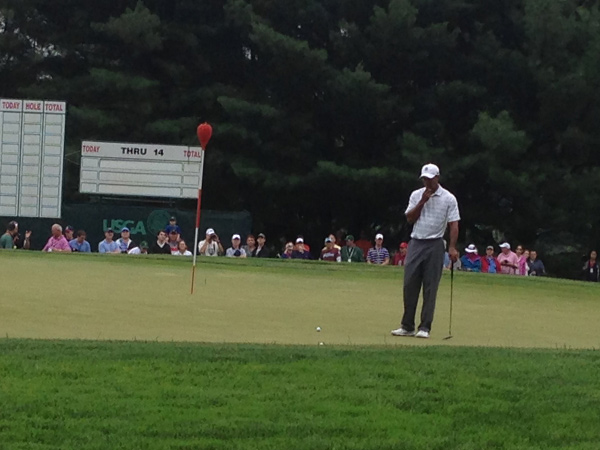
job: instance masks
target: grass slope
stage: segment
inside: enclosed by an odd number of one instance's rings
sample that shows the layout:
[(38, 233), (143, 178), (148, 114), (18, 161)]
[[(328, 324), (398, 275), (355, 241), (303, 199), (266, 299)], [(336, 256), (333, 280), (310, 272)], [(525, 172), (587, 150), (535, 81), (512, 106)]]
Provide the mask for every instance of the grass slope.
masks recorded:
[(0, 448), (13, 450), (196, 449), (358, 449), (362, 450), (423, 449), (597, 449), (600, 438), (600, 383), (597, 375), (600, 368), (600, 354), (596, 351), (426, 347), (344, 349), (340, 348), (248, 345), (14, 340), (3, 338), (0, 342)]
[[(432, 338), (428, 341), (391, 337), (388, 332), (399, 325), (402, 311), (402, 271), (398, 268), (271, 260), (201, 259), (197, 270), (197, 288), (194, 296), (189, 293), (190, 259), (133, 257), (124, 255), (66, 255), (6, 251), (0, 253), (0, 261), (5, 281), (0, 299), (0, 335), (21, 338), (66, 339), (100, 339), (298, 344), (315, 345), (322, 341), (327, 345), (429, 345), (433, 344), (489, 346), (599, 348), (600, 342), (594, 324), (600, 322), (599, 285), (571, 281), (463, 273), (455, 273), (453, 340), (441, 341), (447, 333), (449, 304), (449, 272), (444, 274), (440, 288)], [(319, 325), (323, 332), (314, 331)]]

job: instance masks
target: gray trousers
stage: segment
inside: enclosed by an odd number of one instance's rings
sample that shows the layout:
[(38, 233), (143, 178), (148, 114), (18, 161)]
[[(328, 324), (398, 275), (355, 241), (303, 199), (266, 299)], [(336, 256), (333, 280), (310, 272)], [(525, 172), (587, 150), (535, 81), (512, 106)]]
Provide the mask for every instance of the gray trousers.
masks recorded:
[(444, 244), (442, 238), (430, 240), (424, 240), (412, 239), (409, 244), (405, 264), (403, 293), (404, 297), (404, 314), (402, 320), (402, 328), (408, 331), (415, 331), (415, 317), (420, 291), (423, 286), (423, 304), (421, 312), (421, 322), (418, 328), (420, 330), (430, 331), (434, 315), (437, 293), (443, 268), (444, 254)]

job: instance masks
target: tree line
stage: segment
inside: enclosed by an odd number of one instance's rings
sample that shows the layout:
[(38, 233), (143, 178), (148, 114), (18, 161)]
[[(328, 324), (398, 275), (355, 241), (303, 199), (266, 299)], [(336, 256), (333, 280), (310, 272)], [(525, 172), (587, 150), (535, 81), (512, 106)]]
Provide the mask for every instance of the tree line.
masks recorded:
[(462, 214), (461, 241), (483, 244), (505, 240), (537, 247), (552, 272), (565, 274), (579, 264), (579, 256), (599, 243), (600, 152), (600, 11), (597, 1), (571, 0), (293, 0), (282, 2), (263, 0), (227, 0), (212, 2), (189, 0), (110, 0), (99, 2), (72, 0), (1, 0), (0, 5), (0, 96), (4, 97), (55, 99), (68, 101), (65, 201), (83, 200), (78, 191), (80, 141), (86, 139), (195, 145), (195, 127), (205, 119), (215, 127), (207, 154), (203, 200), (205, 208), (251, 211), (256, 228), (272, 235), (323, 236), (342, 227), (355, 234), (380, 230), (399, 241), (408, 238), (409, 230), (403, 215), (409, 193), (420, 185), (417, 176), (422, 163), (434, 162), (442, 168), (442, 183), (458, 196)]

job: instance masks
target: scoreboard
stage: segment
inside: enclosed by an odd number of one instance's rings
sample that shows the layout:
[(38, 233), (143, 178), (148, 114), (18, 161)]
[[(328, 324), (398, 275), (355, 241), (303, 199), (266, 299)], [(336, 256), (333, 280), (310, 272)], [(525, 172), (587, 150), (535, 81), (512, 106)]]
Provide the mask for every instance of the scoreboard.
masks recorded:
[(63, 162), (65, 134), (66, 102), (54, 101), (10, 99), (0, 99), (0, 216), (57, 218), (61, 217)]
[(150, 144), (83, 141), (81, 148), (80, 192), (90, 194), (180, 198), (197, 198), (204, 159), (204, 153), (200, 147), (175, 146)]

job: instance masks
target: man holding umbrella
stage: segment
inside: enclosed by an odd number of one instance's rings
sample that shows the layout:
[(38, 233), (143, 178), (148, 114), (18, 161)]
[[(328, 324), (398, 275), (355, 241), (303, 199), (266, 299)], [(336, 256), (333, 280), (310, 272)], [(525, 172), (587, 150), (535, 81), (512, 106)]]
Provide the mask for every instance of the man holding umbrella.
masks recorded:
[[(458, 257), (456, 246), (460, 216), (456, 197), (439, 184), (440, 170), (435, 164), (426, 164), (421, 171), (421, 177), (424, 187), (412, 192), (405, 214), (408, 222), (414, 225), (405, 263), (404, 284), (404, 313), (400, 328), (392, 331), (393, 336), (415, 336), (421, 338), (429, 338), (435, 309), (437, 292), (442, 272), (444, 256), (444, 245), (443, 236), (447, 227), (451, 228), (448, 252), (452, 261), (456, 261)], [(421, 321), (415, 334), (415, 318), (419, 294), (423, 287), (423, 304), (421, 314)]]

